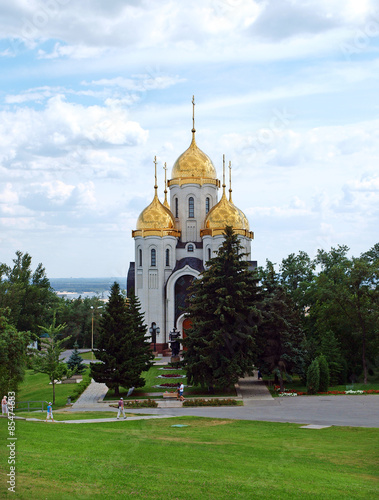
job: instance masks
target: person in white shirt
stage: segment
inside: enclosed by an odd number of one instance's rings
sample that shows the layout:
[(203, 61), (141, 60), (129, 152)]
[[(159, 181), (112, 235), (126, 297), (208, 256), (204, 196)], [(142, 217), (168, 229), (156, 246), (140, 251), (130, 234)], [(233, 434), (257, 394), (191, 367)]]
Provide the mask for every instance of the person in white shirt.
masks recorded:
[(118, 410), (117, 419), (119, 419), (121, 412), (123, 416), (125, 420), (126, 418), (124, 410), (124, 403), (123, 398), (120, 398), (120, 399), (118, 403)]

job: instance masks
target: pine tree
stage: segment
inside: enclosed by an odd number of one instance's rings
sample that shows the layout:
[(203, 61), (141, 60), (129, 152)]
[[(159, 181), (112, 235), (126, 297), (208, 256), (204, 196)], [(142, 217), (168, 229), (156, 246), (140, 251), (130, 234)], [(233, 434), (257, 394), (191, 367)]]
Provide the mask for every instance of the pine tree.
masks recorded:
[(184, 353), (184, 360), (187, 370), (188, 383), (198, 384), (212, 391), (214, 387), (229, 389), (244, 375), (252, 373), (256, 355), (255, 338), (259, 314), (254, 303), (257, 292), (256, 280), (249, 270), (237, 236), (230, 227), (226, 227), (224, 241), (216, 257), (207, 261), (207, 268), (200, 277), (193, 282), (190, 291), (187, 310), (192, 326), (183, 342), (187, 349)]
[(100, 321), (99, 336), (97, 345), (96, 356), (103, 363), (91, 363), (91, 374), (95, 381), (104, 383), (111, 389), (115, 389), (115, 395), (119, 396), (119, 387), (122, 386), (126, 388), (143, 386), (144, 380), (140, 374), (150, 368), (153, 357), (146, 335), (147, 328), (143, 321), (143, 316), (140, 312), (140, 306), (138, 300), (133, 294), (130, 298), (129, 306), (121, 293), (119, 285), (116, 281), (112, 286), (110, 296), (104, 312)]
[(83, 363), (83, 359), (80, 355), (78, 351), (78, 347), (79, 347), (77, 342), (75, 342), (74, 345), (74, 350), (71, 355), (68, 361), (67, 362), (68, 368), (73, 371), (73, 374), (80, 374), (84, 372), (85, 368), (85, 364)]

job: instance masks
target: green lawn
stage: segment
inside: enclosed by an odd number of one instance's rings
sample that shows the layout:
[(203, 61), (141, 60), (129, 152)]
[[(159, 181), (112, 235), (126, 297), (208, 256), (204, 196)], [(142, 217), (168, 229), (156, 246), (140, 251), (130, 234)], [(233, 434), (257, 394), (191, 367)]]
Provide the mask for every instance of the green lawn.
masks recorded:
[[(373, 499), (379, 496), (378, 469), (378, 429), (339, 427), (333, 427), (320, 430), (304, 430), (297, 424), (285, 424), (184, 417), (173, 419), (66, 425), (43, 424), (21, 421), (16, 422), (17, 482), (15, 499), (104, 499), (133, 498), (153, 500), (176, 499), (180, 500), (289, 499)], [(8, 449), (4, 445), (0, 449), (0, 459), (2, 474), (0, 485), (0, 498), (12, 498), (12, 493), (6, 492), (6, 481)], [(0, 419), (0, 434), (4, 440), (7, 433), (7, 419)], [(173, 428), (173, 424), (183, 424), (189, 427)]]
[[(52, 385), (49, 384), (49, 379), (46, 374), (34, 373), (33, 370), (26, 370), (24, 381), (20, 385), (16, 401), (46, 401), (48, 402), (53, 400), (53, 392)], [(54, 410), (65, 406), (68, 398), (71, 394), (76, 384), (55, 384), (55, 401)]]
[[(90, 419), (111, 418), (115, 418), (117, 415), (117, 411), (112, 412), (110, 411), (106, 411), (102, 412), (98, 411), (90, 412), (72, 412), (65, 410), (60, 410), (56, 411), (53, 411), (54, 420), (58, 421), (75, 420)], [(17, 412), (17, 416), (27, 418), (36, 418), (40, 420), (46, 420), (46, 412)], [(125, 416), (148, 415), (141, 413), (128, 413), (125, 411)]]

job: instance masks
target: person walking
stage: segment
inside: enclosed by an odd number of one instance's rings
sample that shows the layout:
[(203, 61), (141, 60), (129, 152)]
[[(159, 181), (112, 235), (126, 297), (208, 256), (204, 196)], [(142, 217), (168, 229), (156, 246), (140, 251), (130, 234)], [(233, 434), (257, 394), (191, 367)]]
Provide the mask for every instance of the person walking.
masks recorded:
[(2, 415), (8, 415), (8, 411), (7, 396), (4, 395), (4, 396), (1, 402), (2, 406)]
[(49, 401), (47, 408), (47, 413), (45, 422), (47, 423), (48, 419), (51, 419), (53, 423), (54, 422), (53, 415), (52, 407), (52, 403), (50, 402)]
[(126, 418), (124, 410), (124, 402), (122, 397), (121, 397), (118, 403), (118, 411), (117, 418), (118, 420), (121, 412), (125, 420)]
[(179, 393), (180, 401), (184, 401), (183, 393), (184, 391), (184, 385), (185, 384), (181, 383), (179, 389)]

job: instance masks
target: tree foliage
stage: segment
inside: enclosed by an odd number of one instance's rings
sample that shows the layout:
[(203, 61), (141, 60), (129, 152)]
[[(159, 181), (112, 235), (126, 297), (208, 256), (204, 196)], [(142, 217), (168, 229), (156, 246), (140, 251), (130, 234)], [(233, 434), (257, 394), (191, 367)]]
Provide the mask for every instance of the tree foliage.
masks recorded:
[(274, 372), (278, 374), (281, 390), (284, 390), (284, 374), (295, 372), (301, 375), (304, 369), (304, 335), (301, 323), (300, 312), (289, 294), (280, 282), (272, 263), (268, 261), (266, 269), (260, 269), (260, 275), (262, 286), (262, 293), (263, 299), (260, 306), (262, 313), (262, 321), (259, 327), (259, 365), (262, 371), (267, 373)]
[(61, 380), (63, 376), (67, 374), (67, 368), (66, 363), (60, 361), (60, 356), (64, 349), (63, 344), (65, 339), (58, 339), (66, 325), (64, 324), (56, 325), (56, 319), (54, 315), (53, 321), (49, 327), (40, 326), (40, 328), (46, 336), (41, 339), (41, 351), (38, 351), (34, 359), (33, 367), (36, 372), (47, 374), (52, 385), (53, 393), (53, 405), (55, 402), (55, 388), (56, 380)]
[(105, 307), (104, 312), (100, 320), (99, 338), (97, 343), (96, 356), (103, 363), (91, 363), (91, 374), (95, 381), (103, 383), (113, 390), (118, 397), (120, 385), (126, 388), (144, 386), (144, 380), (141, 376), (142, 372), (148, 370), (152, 363), (153, 355), (146, 335), (147, 331), (140, 308), (139, 299), (132, 295), (128, 303), (120, 291), (119, 285), (116, 281), (112, 286), (109, 300)]
[(39, 333), (38, 324), (47, 325), (52, 316), (52, 311), (58, 303), (58, 299), (51, 287), (44, 268), (40, 262), (33, 273), (31, 266), (32, 257), (27, 253), (23, 254), (21, 251), (17, 251), (15, 260), (13, 258), (13, 267), (4, 264), (0, 264), (0, 307), (9, 308), (10, 312), (9, 319), (10, 323), (13, 324), (18, 331), (29, 331), (35, 334)]
[(17, 393), (18, 385), (23, 379), (26, 365), (27, 347), (30, 341), (30, 334), (23, 332), (18, 332), (14, 326), (10, 324), (8, 318), (9, 310), (0, 310), (0, 392), (2, 395), (12, 391)]
[(194, 280), (190, 290), (187, 313), (192, 325), (183, 342), (187, 350), (183, 352), (189, 383), (199, 384), (212, 390), (214, 386), (228, 389), (246, 374), (251, 374), (257, 357), (255, 338), (260, 315), (256, 306), (258, 291), (256, 277), (248, 269), (248, 263), (244, 258), (238, 238), (230, 227), (226, 227), (224, 240), (216, 256), (207, 262), (207, 267), (199, 278)]
[(77, 342), (75, 342), (74, 347), (74, 349), (70, 357), (67, 362), (68, 369), (72, 371), (73, 374), (80, 374), (84, 372), (85, 370), (85, 364), (83, 363), (83, 359), (80, 355), (78, 351), (78, 346)]

